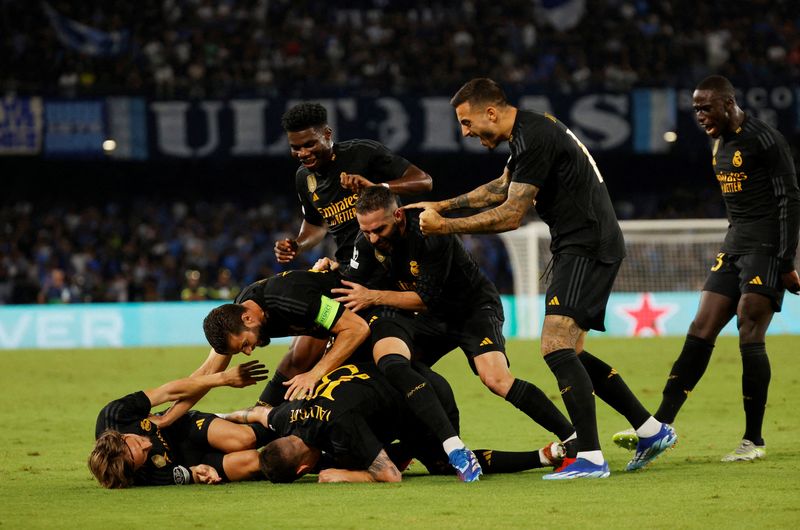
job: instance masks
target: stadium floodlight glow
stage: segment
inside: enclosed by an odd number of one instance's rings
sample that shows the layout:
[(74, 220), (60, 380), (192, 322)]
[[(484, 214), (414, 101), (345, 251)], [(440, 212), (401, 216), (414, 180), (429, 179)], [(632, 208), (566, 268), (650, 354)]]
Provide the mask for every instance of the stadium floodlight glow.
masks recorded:
[(112, 151), (116, 148), (117, 145), (114, 139), (108, 139), (104, 141), (103, 140), (102, 146), (103, 150), (107, 152), (111, 152)]
[(677, 133), (673, 131), (668, 131), (664, 133), (663, 137), (664, 141), (665, 141), (669, 143), (674, 143), (677, 139)]

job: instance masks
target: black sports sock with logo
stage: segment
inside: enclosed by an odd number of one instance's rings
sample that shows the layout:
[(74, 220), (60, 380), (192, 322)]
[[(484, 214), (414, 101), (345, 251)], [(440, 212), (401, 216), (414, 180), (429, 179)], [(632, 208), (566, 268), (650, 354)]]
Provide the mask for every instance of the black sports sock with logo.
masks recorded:
[(402, 392), (408, 404), (418, 419), (422, 421), (441, 442), (458, 435), (429, 381), (412, 368), (409, 360), (399, 354), (390, 354), (384, 356), (378, 361), (377, 366), (387, 377), (393, 386)]
[(618, 412), (623, 415), (634, 428), (640, 427), (649, 418), (650, 414), (632, 392), (617, 371), (603, 361), (584, 350), (577, 356), (585, 368), (591, 379), (595, 394)]
[(545, 394), (542, 390), (531, 383), (520, 379), (515, 379), (505, 399), (527, 415), (537, 423), (557, 436), (559, 440), (563, 440), (571, 436), (575, 429), (571, 423)]
[(580, 361), (574, 349), (560, 349), (545, 355), (545, 360), (556, 377), (562, 397), (577, 434), (579, 452), (600, 450), (600, 446), (597, 429), (595, 404), (591, 379)]
[(678, 412), (704, 373), (709, 363), (714, 344), (694, 335), (687, 335), (683, 348), (678, 358), (673, 365), (662, 395), (662, 401), (655, 415), (656, 419), (664, 423), (673, 424)]
[(765, 445), (762, 436), (762, 428), (768, 394), (768, 389), (771, 376), (771, 369), (764, 343), (740, 344), (740, 349), (742, 360), (742, 392), (746, 423), (744, 438), (751, 441), (756, 445)]

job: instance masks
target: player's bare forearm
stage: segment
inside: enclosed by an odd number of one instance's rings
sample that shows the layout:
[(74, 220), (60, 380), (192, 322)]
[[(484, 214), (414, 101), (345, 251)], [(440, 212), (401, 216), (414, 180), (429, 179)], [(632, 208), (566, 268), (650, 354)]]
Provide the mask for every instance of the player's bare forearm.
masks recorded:
[(295, 241), (297, 244), (296, 252), (299, 253), (312, 248), (319, 244), (324, 238), (327, 233), (327, 228), (324, 226), (319, 226), (303, 221), (300, 231)]
[(328, 352), (318, 361), (313, 370), (320, 378), (334, 369), (339, 367), (369, 336), (370, 330), (366, 322), (352, 311), (346, 310), (330, 331), (335, 334), (336, 339)]
[(416, 166), (412, 164), (406, 170), (399, 178), (387, 182), (391, 191), (399, 195), (413, 195), (432, 191), (433, 185), (431, 176)]
[(385, 450), (382, 449), (378, 455), (370, 466), (367, 471), (376, 482), (400, 482), (402, 479), (402, 474), (388, 456)]
[(378, 306), (383, 305), (405, 310), (422, 312), (427, 311), (428, 308), (416, 291), (388, 291), (375, 291), (376, 295), (376, 302), (374, 305)]
[(209, 355), (201, 366), (191, 374), (191, 377), (211, 374), (225, 370), (228, 366), (231, 359), (230, 355), (219, 354), (212, 349), (211, 348)]
[(499, 233), (517, 229), (521, 225), (525, 215), (534, 203), (538, 188), (532, 185), (526, 184), (512, 183), (508, 189), (508, 195), (504, 202), (495, 208), (471, 216), (460, 218), (445, 218), (443, 232), (448, 233)]
[(332, 468), (322, 470), (319, 474), (318, 482), (323, 483), (362, 483), (375, 482), (375, 480), (368, 471), (358, 470), (352, 470)]
[(502, 176), (483, 185), (467, 193), (448, 200), (439, 201), (444, 207), (438, 211), (447, 211), (466, 208), (480, 208), (503, 203), (506, 200), (509, 186), (509, 179), (506, 172)]

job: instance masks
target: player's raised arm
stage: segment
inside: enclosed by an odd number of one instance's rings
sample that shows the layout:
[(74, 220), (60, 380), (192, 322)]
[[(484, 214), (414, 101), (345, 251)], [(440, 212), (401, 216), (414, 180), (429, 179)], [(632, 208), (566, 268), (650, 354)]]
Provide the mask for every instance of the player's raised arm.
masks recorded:
[(507, 167), (501, 176), (466, 193), (453, 198), (439, 201), (430, 201), (413, 203), (403, 207), (403, 209), (413, 209), (417, 208), (430, 209), (440, 213), (448, 211), (466, 208), (480, 208), (502, 203), (507, 199), (510, 180), (510, 174)]
[(315, 225), (304, 220), (301, 225), (300, 231), (295, 239), (284, 239), (275, 242), (274, 250), (276, 258), (279, 263), (289, 263), (295, 259), (297, 255), (309, 249), (314, 247), (322, 241), (327, 233), (327, 227)]

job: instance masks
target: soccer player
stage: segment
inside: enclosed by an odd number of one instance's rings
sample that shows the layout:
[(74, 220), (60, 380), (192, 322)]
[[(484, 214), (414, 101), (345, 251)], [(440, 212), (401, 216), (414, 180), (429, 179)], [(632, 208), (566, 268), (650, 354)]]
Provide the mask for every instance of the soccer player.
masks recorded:
[(96, 423), (96, 442), (88, 462), (91, 471), (100, 484), (107, 488), (123, 488), (135, 485), (160, 485), (201, 483), (210, 484), (251, 479), (260, 476), (257, 448), (274, 438), (264, 427), (255, 413), (252, 418), (253, 425), (242, 425), (223, 420), (212, 414), (193, 411), (170, 422), (158, 415), (151, 415), (151, 408), (173, 400), (199, 395), (217, 386), (245, 387), (265, 379), (267, 372), (259, 361), (250, 361), (216, 374), (175, 380), (153, 389), (133, 393), (111, 402), (101, 410)]
[[(397, 482), (401, 480), (401, 471), (389, 455), (398, 446), (389, 444), (398, 439), (403, 446), (403, 459), (407, 462), (409, 457), (417, 458), (434, 474), (447, 474), (453, 472), (447, 464), (447, 458), (437, 440), (408, 408), (405, 399), (372, 363), (344, 365), (325, 376), (313, 396), (306, 399), (282, 403), (268, 412), (267, 425), (281, 437), (266, 446), (260, 455), (262, 472), (271, 482), (287, 483), (319, 468), (322, 450), (329, 459), (319, 476), (319, 482)], [(512, 472), (558, 464), (563, 455), (563, 447), (553, 442), (540, 451), (508, 452), (485, 450), (478, 451), (478, 457), (489, 473)], [(415, 364), (434, 389), (446, 407), (450, 420), (459, 428), (459, 413), (450, 386), (443, 377), (421, 364)]]
[[(317, 103), (301, 103), (289, 109), (282, 117), (282, 125), (286, 133), (292, 156), (301, 163), (295, 175), (295, 184), (303, 214), (303, 220), (298, 234), (295, 238), (276, 241), (274, 248), (277, 261), (284, 264), (290, 263), (301, 253), (319, 244), (328, 232), (335, 238), (337, 260), (345, 264), (350, 258), (355, 237), (358, 232), (354, 208), (359, 191), (368, 186), (380, 184), (401, 195), (420, 194), (432, 190), (432, 179), (428, 174), (376, 141), (363, 139), (356, 139), (334, 142), (332, 129), (328, 124), (326, 108)], [(276, 368), (273, 379), (278, 384), (266, 387), (259, 401), (274, 404), (280, 401), (283, 392), (273, 393), (281, 383), (306, 370), (316, 361), (324, 350), (326, 341), (305, 336), (298, 336), (293, 340), (287, 353)]]
[[(477, 233), (496, 233), (518, 228), (529, 209), (534, 207), (551, 232), (552, 279), (546, 293), (546, 307), (541, 339), (541, 350), (545, 360), (557, 379), (565, 405), (577, 432), (579, 458), (560, 472), (546, 475), (545, 479), (603, 478), (610, 474), (598, 439), (593, 391), (628, 419), (640, 437), (636, 453), (625, 469), (640, 469), (676, 442), (673, 428), (656, 421), (634, 396), (616, 371), (584, 349), (585, 334), (589, 329), (604, 330), (605, 307), (615, 278), (625, 253), (624, 242), (602, 175), (588, 150), (570, 130), (553, 116), (519, 109), (509, 104), (501, 87), (490, 79), (478, 78), (466, 83), (451, 100), (464, 136), (477, 137), (485, 148), (493, 149), (502, 142), (509, 142), (511, 154), (500, 177), (463, 195), (447, 200), (414, 204), (406, 208), (421, 208), (420, 227), (424, 234)], [(480, 213), (462, 218), (445, 218), (440, 213), (456, 209), (492, 207)]]
[[(511, 374), (502, 335), (503, 311), (499, 294), (494, 286), (482, 272), (455, 235), (423, 237), (416, 214), (399, 209), (396, 196), (389, 190), (376, 186), (363, 191), (356, 204), (357, 219), (362, 233), (356, 240), (355, 252), (345, 273), (344, 287), (331, 290), (347, 307), (355, 311), (378, 306), (387, 306), (401, 310), (379, 312), (370, 319), (374, 359), (378, 366), (408, 399), (409, 405), (433, 432), (446, 440), (446, 418), (438, 406), (435, 394), (424, 387), (424, 382), (410, 366), (411, 353), (421, 353), (419, 359), (430, 365), (458, 346), (467, 357), (472, 369), (492, 392), (508, 401), (563, 441), (574, 438), (574, 427), (538, 387)], [(369, 283), (376, 278), (387, 281), (388, 290), (374, 289)], [(386, 279), (379, 278), (380, 271), (385, 273)]]
[[(734, 88), (727, 78), (715, 75), (700, 81), (693, 94), (693, 107), (699, 124), (713, 140), (712, 163), (726, 205), (729, 223), (727, 234), (702, 290), (699, 307), (688, 331), (682, 351), (672, 368), (664, 389), (662, 401), (655, 417), (664, 423), (673, 423), (678, 412), (706, 370), (718, 335), (725, 325), (736, 315), (742, 364), (742, 388), (745, 422), (743, 440), (734, 451), (724, 456), (723, 462), (755, 460), (767, 456), (762, 428), (771, 370), (765, 346), (765, 336), (774, 312), (780, 311), (785, 289), (797, 294), (800, 289), (800, 279), (794, 265), (800, 227), (800, 193), (790, 148), (783, 136), (770, 125), (746, 113), (737, 105)], [(635, 433), (624, 432), (614, 435), (614, 442), (627, 447), (636, 442)]]

